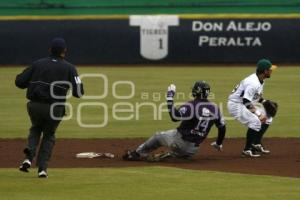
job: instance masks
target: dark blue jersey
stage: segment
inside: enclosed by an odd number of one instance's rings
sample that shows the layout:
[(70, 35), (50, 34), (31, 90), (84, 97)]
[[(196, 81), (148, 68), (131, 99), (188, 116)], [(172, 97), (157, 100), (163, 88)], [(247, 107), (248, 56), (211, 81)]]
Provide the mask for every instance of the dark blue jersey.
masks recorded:
[[(205, 99), (195, 99), (192, 101), (190, 101), (181, 106), (178, 110), (173, 106), (173, 102), (168, 102), (169, 106), (170, 115), (173, 121), (181, 121), (181, 123), (177, 129), (182, 135), (183, 139), (191, 142), (200, 143), (207, 137), (211, 128), (214, 124), (218, 127), (219, 133), (222, 132), (220, 136), (219, 143), (222, 143), (225, 134), (225, 123), (223, 118), (218, 107), (213, 103)], [(172, 105), (170, 108), (170, 103)], [(223, 129), (224, 131), (219, 131)]]
[(29, 67), (27, 67), (21, 74), (17, 75), (15, 83), (17, 87), (24, 89), (27, 88), (27, 99), (34, 101), (51, 103), (58, 102), (64, 102), (66, 97), (67, 92), (69, 88), (72, 88), (73, 96), (78, 98), (82, 96), (84, 92), (82, 83), (78, 76), (76, 68), (71, 64), (65, 60), (59, 57), (50, 56), (36, 61)]

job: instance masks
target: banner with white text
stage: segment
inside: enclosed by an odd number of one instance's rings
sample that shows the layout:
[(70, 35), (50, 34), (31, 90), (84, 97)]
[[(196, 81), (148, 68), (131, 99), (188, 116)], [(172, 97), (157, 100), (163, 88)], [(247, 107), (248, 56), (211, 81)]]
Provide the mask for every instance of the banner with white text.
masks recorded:
[(67, 59), (77, 65), (120, 64), (213, 64), (232, 63), (236, 64), (253, 63), (262, 58), (268, 58), (275, 63), (300, 63), (300, 18), (264, 19), (250, 18), (215, 18), (211, 19), (199, 18), (182, 18), (177, 15), (134, 15), (118, 19), (114, 18), (93, 19), (85, 20), (81, 19), (45, 20), (0, 20), (0, 64), (10, 65), (19, 64), (28, 64), (41, 57), (47, 56), (49, 43), (53, 37), (63, 37), (67, 40), (68, 50)]

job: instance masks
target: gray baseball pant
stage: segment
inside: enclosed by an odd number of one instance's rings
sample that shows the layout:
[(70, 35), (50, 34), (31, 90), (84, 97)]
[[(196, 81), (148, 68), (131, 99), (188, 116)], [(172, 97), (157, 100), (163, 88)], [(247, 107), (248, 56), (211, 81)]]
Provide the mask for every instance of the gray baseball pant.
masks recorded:
[(141, 156), (146, 157), (153, 151), (158, 148), (162, 146), (169, 147), (171, 151), (175, 156), (180, 157), (189, 157), (193, 155), (198, 151), (199, 145), (195, 145), (197, 144), (182, 139), (182, 135), (176, 130), (178, 129), (174, 129), (172, 130), (158, 132), (147, 140), (147, 141), (139, 146), (136, 150)]

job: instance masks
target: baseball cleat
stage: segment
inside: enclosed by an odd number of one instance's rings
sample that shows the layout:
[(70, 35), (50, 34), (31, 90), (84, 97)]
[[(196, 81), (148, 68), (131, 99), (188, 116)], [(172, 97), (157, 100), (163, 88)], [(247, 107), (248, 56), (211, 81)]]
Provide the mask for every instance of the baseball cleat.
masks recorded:
[(242, 152), (242, 157), (249, 157), (254, 158), (262, 156), (261, 155), (254, 152), (250, 150), (245, 150), (243, 151)]
[(166, 153), (157, 154), (148, 156), (146, 159), (148, 162), (158, 162), (164, 160), (168, 158), (173, 158), (175, 157), (174, 153), (170, 152), (166, 152)]
[(46, 171), (42, 170), (43, 171), (38, 172), (38, 177), (41, 178), (47, 178), (48, 176)]
[(140, 154), (135, 151), (131, 151), (129, 150), (122, 156), (123, 160), (130, 161), (140, 161), (141, 159), (141, 158)]
[(22, 164), (19, 168), (20, 171), (25, 172), (29, 172), (29, 170), (27, 170), (31, 167), (31, 163), (29, 159), (25, 159)]
[(270, 150), (266, 149), (261, 145), (263, 144), (252, 144), (252, 145), (255, 151), (256, 150), (258, 152), (265, 154), (269, 154), (270, 152)]

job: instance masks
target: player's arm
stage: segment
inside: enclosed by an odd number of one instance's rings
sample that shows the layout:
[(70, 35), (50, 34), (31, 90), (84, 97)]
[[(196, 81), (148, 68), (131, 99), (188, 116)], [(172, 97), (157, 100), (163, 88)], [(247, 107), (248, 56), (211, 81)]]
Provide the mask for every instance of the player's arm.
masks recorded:
[(218, 136), (216, 140), (216, 144), (218, 145), (222, 145), (225, 137), (226, 131), (226, 126), (225, 124), (223, 125), (218, 127)]
[(218, 151), (222, 151), (223, 146), (223, 142), (226, 134), (226, 128), (225, 121), (221, 113), (220, 112), (219, 108), (218, 110), (218, 116), (215, 122), (215, 124), (218, 129), (218, 134), (217, 138), (215, 142), (211, 143), (211, 147), (212, 146), (218, 150)]
[(246, 107), (248, 109), (252, 112), (256, 111), (255, 110), (255, 107), (251, 102), (249, 99), (245, 98), (243, 98), (243, 103)]
[(256, 91), (255, 88), (249, 87), (245, 90), (243, 97), (243, 103), (246, 107), (247, 109), (253, 113), (258, 116), (258, 117), (262, 122), (266, 120), (266, 116), (262, 115), (262, 113), (257, 109), (255, 107), (251, 102), (251, 100), (252, 100), (254, 96)]
[(259, 100), (257, 101), (260, 103), (262, 103), (266, 101), (262, 96), (261, 96)]
[(260, 118), (261, 116), (263, 119), (262, 113), (257, 109), (255, 107), (248, 99), (244, 98), (243, 99), (243, 103), (249, 111), (250, 111), (256, 115)]
[(169, 101), (167, 103), (169, 115), (172, 121), (175, 122), (180, 121), (181, 115), (180, 113), (173, 104), (173, 102)]
[(173, 104), (173, 102), (169, 101), (168, 100), (168, 104), (167, 104), (170, 117), (173, 122), (181, 121), (189, 119), (191, 119), (192, 115), (191, 114), (191, 108), (193, 108), (193, 105), (189, 103), (187, 103), (179, 107), (179, 109), (176, 108)]
[(261, 122), (265, 122), (267, 118), (266, 117), (265, 115), (264, 115), (257, 109), (255, 107), (248, 99), (244, 98), (243, 97), (243, 102), (246, 107), (253, 113), (258, 117)]
[(174, 101), (173, 99), (175, 95), (176, 90), (176, 86), (173, 84), (172, 84), (168, 87), (167, 98), (167, 105), (170, 117), (173, 122), (175, 122), (190, 119), (192, 116), (192, 110), (194, 106), (190, 103), (187, 103), (183, 105), (178, 109), (174, 106)]
[(256, 111), (255, 106), (251, 103), (253, 99), (256, 92), (256, 88), (250, 85), (251, 86), (248, 86), (245, 90), (243, 94), (243, 103), (246, 107), (249, 110), (253, 113), (257, 114), (258, 115), (261, 113), (255, 113)]
[(27, 67), (27, 68), (23, 70), (23, 72), (17, 75), (15, 81), (15, 85), (19, 88), (24, 89), (28, 87), (30, 83), (31, 78), (33, 73), (33, 66), (31, 66)]
[(70, 72), (70, 76), (69, 79), (72, 85), (72, 94), (74, 97), (81, 98), (79, 97), (83, 96), (84, 92), (83, 85), (81, 80), (78, 75), (77, 71), (75, 67), (72, 67)]
[(167, 95), (167, 105), (169, 114), (172, 121), (175, 122), (180, 121), (179, 119), (181, 116), (180, 112), (178, 111), (174, 105), (174, 99), (173, 99), (175, 95), (176, 90), (176, 86), (174, 84), (170, 84), (172, 85), (168, 86)]

